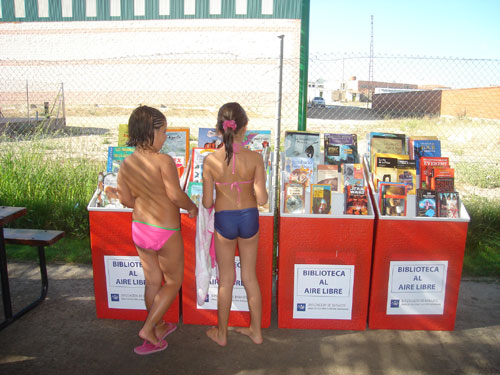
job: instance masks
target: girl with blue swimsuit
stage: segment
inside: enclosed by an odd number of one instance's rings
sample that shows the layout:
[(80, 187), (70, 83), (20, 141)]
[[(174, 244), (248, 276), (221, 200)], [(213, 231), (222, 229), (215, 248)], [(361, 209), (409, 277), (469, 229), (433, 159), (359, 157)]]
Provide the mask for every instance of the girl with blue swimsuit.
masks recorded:
[[(259, 153), (242, 148), (242, 144), (247, 128), (248, 118), (243, 108), (237, 103), (226, 103), (219, 110), (217, 120), (217, 130), (223, 137), (223, 146), (205, 158), (203, 169), (203, 204), (206, 209), (215, 206), (215, 249), (219, 272), (218, 305), (218, 326), (209, 329), (206, 334), (214, 341), (224, 347), (227, 343), (227, 330), (232, 297), (232, 292), (235, 279), (235, 254), (237, 245), (239, 250), (242, 281), (246, 291), (251, 321), (249, 327), (237, 329), (237, 331), (250, 337), (254, 343), (259, 344), (263, 342), (261, 327), (262, 304), (261, 295), (256, 273), (256, 267), (259, 233), (259, 215), (257, 206), (267, 203), (266, 177), (263, 159)], [(216, 192), (214, 202), (214, 187)]]

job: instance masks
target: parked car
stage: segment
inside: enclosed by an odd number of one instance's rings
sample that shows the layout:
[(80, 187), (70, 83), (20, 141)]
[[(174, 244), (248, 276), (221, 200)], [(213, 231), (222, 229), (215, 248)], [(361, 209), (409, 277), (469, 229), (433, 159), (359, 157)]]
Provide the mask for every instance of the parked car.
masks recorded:
[(321, 107), (325, 107), (325, 100), (321, 97), (314, 97), (312, 100), (312, 107), (318, 106)]

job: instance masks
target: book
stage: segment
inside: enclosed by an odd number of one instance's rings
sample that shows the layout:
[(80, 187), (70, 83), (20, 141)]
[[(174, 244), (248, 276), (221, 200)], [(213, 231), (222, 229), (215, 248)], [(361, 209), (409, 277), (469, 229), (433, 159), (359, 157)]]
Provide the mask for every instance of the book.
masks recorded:
[(337, 165), (319, 164), (317, 167), (317, 173), (316, 182), (319, 184), (329, 184), (332, 188), (332, 192), (338, 192), (340, 184), (339, 166)]
[(413, 145), (413, 158), (416, 162), (417, 174), (420, 175), (420, 164), (419, 160), (423, 157), (441, 157), (441, 145), (439, 140), (434, 140), (414, 140)]
[(191, 169), (189, 179), (190, 182), (202, 182), (203, 166), (204, 158), (211, 153), (215, 151), (215, 149), (203, 148), (192, 148)]
[(293, 183), (285, 182), (284, 187), (284, 213), (305, 213), (305, 185), (298, 183)]
[(422, 189), (416, 189), (416, 217), (433, 217), (437, 216), (436, 192), (434, 190)]
[(368, 136), (368, 144), (369, 166), (370, 172), (373, 172), (374, 168), (374, 158), (375, 154), (379, 153), (398, 154), (405, 155), (407, 154), (406, 147), (406, 138), (405, 134), (386, 133), (380, 132), (370, 132)]
[(348, 134), (326, 133), (324, 135), (324, 164), (340, 165), (346, 163), (352, 164), (359, 163), (359, 158), (357, 142), (357, 134)]
[(117, 146), (123, 147), (127, 146), (127, 142), (129, 137), (128, 132), (128, 124), (119, 124), (118, 131), (118, 141)]
[(243, 147), (244, 147), (250, 150), (260, 152), (264, 154), (265, 150), (270, 150), (271, 138), (271, 130), (247, 130), (242, 143)]
[(311, 202), (310, 207), (310, 214), (331, 214), (331, 193), (332, 189), (331, 185), (327, 184), (311, 184), (310, 189), (310, 198)]
[(218, 135), (216, 128), (199, 128), (198, 139), (198, 148), (203, 148), (216, 149), (221, 147), (223, 143), (222, 135)]
[(449, 157), (421, 157), (420, 160), (420, 188), (425, 189), (430, 189), (430, 184), (431, 172), (434, 167), (449, 168)]
[(405, 183), (408, 187), (408, 194), (415, 195), (417, 186), (416, 171), (416, 163), (414, 160), (410, 160), (398, 159), (397, 162), (397, 176), (398, 174), (397, 182)]
[(437, 192), (438, 198), (438, 217), (456, 218), (460, 218), (460, 204), (459, 193), (455, 191), (449, 192)]
[(200, 201), (203, 194), (203, 184), (199, 182), (189, 182), (188, 187), (187, 194), (192, 201), (199, 207)]
[(135, 147), (125, 147), (110, 146), (108, 149), (107, 167), (106, 171), (109, 173), (114, 173), (118, 172), (121, 164), (126, 157), (130, 155), (135, 151)]
[(171, 156), (174, 160), (178, 169), (179, 167), (186, 168), (189, 157), (189, 128), (167, 128), (166, 133), (166, 139), (159, 153), (167, 154)]
[(413, 144), (415, 140), (435, 140), (439, 139), (435, 136), (412, 136), (408, 138), (408, 148), (407, 146), (409, 157), (410, 155), (410, 159), (414, 160), (414, 146)]
[(120, 203), (118, 195), (117, 182), (117, 173), (100, 172), (98, 176), (98, 184), (96, 202), (96, 207), (115, 208), (123, 208), (124, 206)]
[(352, 185), (347, 185), (345, 192), (345, 205), (344, 214), (349, 215), (368, 215), (368, 194), (366, 186)]
[(374, 186), (378, 186), (378, 182), (382, 181), (385, 182), (398, 182), (398, 172), (397, 168), (398, 164), (398, 158), (381, 156), (381, 155), (388, 155), (386, 154), (376, 154), (375, 159), (375, 166), (373, 176), (373, 180)]
[(406, 216), (407, 185), (401, 183), (379, 182), (378, 186), (379, 198), (379, 205), (382, 215), (391, 216)]
[(314, 183), (314, 163), (313, 159), (304, 157), (291, 157), (285, 159), (284, 177), (284, 181), (289, 182), (296, 182), (304, 184), (306, 187), (313, 183)]
[(313, 159), (315, 165), (319, 165), (320, 147), (320, 133), (312, 132), (290, 131), (285, 132), (284, 142), (285, 156), (286, 158), (297, 157), (304, 157)]
[(438, 192), (445, 191), (454, 191), (454, 168), (440, 168), (436, 167), (431, 170), (430, 183), (430, 189), (435, 190)]
[(345, 190), (345, 186), (352, 185), (358, 185), (363, 186), (365, 185), (364, 181), (364, 177), (363, 168), (362, 164), (344, 164), (341, 166), (342, 170), (342, 192), (346, 191)]

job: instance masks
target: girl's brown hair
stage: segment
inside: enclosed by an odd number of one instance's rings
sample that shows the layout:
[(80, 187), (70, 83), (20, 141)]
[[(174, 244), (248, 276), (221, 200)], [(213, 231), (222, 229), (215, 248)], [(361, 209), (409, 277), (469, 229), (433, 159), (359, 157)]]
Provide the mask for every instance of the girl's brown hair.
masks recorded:
[[(223, 141), (225, 146), (226, 154), (225, 160), (227, 160), (227, 164), (228, 166), (233, 156), (233, 145), (234, 135), (238, 133), (242, 128), (248, 124), (248, 118), (245, 111), (239, 103), (233, 102), (229, 102), (220, 107), (217, 118), (217, 129), (223, 136)], [(234, 121), (236, 128), (227, 127), (224, 129), (224, 121)]]
[(154, 141), (154, 130), (161, 128), (166, 121), (165, 115), (158, 110), (154, 108), (146, 106), (138, 106), (132, 113), (129, 119), (128, 126), (128, 133), (129, 137), (126, 145), (141, 148), (148, 148), (152, 146)]

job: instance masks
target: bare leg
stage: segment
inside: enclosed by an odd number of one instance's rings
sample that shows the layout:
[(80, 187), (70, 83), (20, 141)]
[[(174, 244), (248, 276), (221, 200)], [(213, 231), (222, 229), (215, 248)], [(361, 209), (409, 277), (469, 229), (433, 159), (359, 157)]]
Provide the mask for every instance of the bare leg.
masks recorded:
[(259, 232), (256, 235), (248, 239), (238, 238), (238, 245), (241, 263), (242, 281), (244, 285), (247, 296), (251, 319), (249, 327), (239, 328), (235, 330), (238, 332), (244, 334), (250, 337), (254, 343), (259, 344), (263, 343), (263, 338), (261, 329), (262, 313), (262, 301), (260, 289), (256, 273), (256, 268), (258, 249)]
[(183, 253), (183, 244), (182, 237), (180, 232), (175, 232), (160, 250), (156, 252), (150, 250), (138, 249), (145, 274), (151, 269), (162, 272), (165, 282), (159, 289), (154, 298), (144, 325), (139, 332), (139, 336), (155, 345), (159, 343), (159, 339), (155, 330), (155, 326), (162, 326), (161, 322), (162, 318), (179, 292), (180, 287), (182, 283), (184, 262)]
[(227, 343), (227, 330), (231, 304), (232, 302), (232, 292), (235, 279), (235, 266), (234, 262), (236, 245), (237, 240), (230, 240), (223, 237), (219, 233), (215, 232), (215, 245), (217, 261), (219, 272), (218, 305), (218, 327), (213, 327), (207, 331), (207, 336), (220, 345), (224, 347)]

